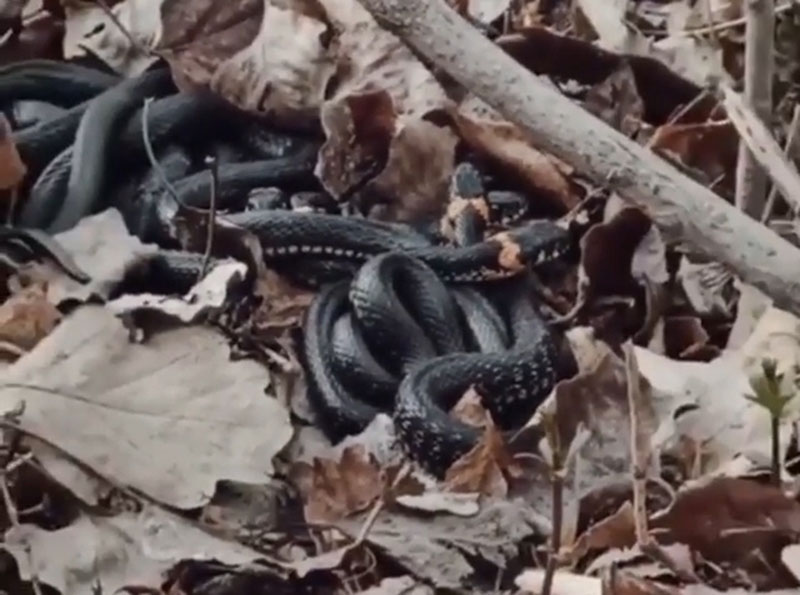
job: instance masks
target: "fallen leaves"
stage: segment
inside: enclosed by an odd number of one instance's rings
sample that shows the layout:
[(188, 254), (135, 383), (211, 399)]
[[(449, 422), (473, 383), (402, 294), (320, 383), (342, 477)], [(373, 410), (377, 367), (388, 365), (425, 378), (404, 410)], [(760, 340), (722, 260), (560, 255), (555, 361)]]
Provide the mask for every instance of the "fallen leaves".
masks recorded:
[[(241, 481), (258, 481), (272, 472), (272, 457), (283, 448), (293, 434), (287, 411), (275, 400), (263, 395), (268, 376), (260, 365), (251, 361), (229, 362), (225, 339), (209, 329), (198, 327), (178, 328), (154, 335), (145, 345), (131, 344), (123, 324), (105, 308), (88, 306), (76, 310), (30, 352), (2, 374), (1, 410), (13, 410), (21, 400), (26, 404), (20, 426), (35, 435), (45, 436), (105, 476), (123, 485), (132, 486), (164, 503), (187, 508), (202, 505), (213, 492), (215, 483), (222, 478)], [(51, 471), (62, 478), (58, 468)]]
[(382, 486), (380, 469), (363, 448), (357, 446), (344, 449), (339, 461), (315, 458), (312, 464), (297, 462), (292, 472), (292, 478), (303, 494), (305, 503), (304, 508), (306, 521), (313, 524), (329, 524), (354, 513), (362, 512), (374, 502), (382, 493)]

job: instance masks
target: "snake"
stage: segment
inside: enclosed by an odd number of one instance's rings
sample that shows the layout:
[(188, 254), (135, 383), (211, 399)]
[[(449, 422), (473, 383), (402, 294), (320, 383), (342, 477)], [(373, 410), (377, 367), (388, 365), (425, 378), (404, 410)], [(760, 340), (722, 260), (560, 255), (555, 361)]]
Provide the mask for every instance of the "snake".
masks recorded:
[[(204, 262), (201, 254), (178, 250), (178, 215), (184, 207), (208, 208), (213, 180), (199, 157), (210, 152), (217, 156), (216, 202), (219, 223), (257, 238), (265, 262), (280, 272), (311, 284), (318, 291), (304, 318), (300, 354), (309, 384), (309, 396), (325, 433), (333, 440), (362, 431), (380, 410), (392, 414), (399, 437), (409, 455), (438, 476), (477, 442), (479, 431), (449, 417), (446, 409), (471, 385), (488, 395), (487, 408), (504, 428), (526, 417), (551, 389), (558, 374), (553, 338), (520, 281), (531, 270), (565, 258), (573, 244), (566, 230), (550, 221), (522, 221), (528, 206), (525, 197), (507, 190), (486, 191), (471, 164), (456, 167), (450, 204), (440, 231), (340, 214), (313, 174), (322, 139), (314, 135), (270, 131), (211, 92), (175, 91), (163, 71), (155, 70), (136, 78), (112, 82), (103, 74), (96, 82), (77, 82), (71, 95), (66, 87), (87, 73), (77, 68), (63, 73), (64, 96), (54, 103), (67, 111), (13, 134), (25, 162), (32, 163), (29, 195), (18, 215), (19, 226), (47, 234), (68, 229), (83, 217), (108, 205), (119, 208), (131, 232), (162, 247), (130, 271), (118, 292), (136, 286), (185, 294)], [(175, 193), (168, 191), (149, 166), (142, 136), (143, 97), (155, 95), (147, 120), (151, 142)], [(284, 194), (254, 201), (253, 189), (276, 187)], [(35, 92), (1, 94), (0, 101), (43, 98)], [(53, 65), (32, 64), (33, 73), (53, 72)], [(8, 72), (25, 81), (24, 65)], [(105, 203), (100, 198), (106, 194), (116, 197)]]

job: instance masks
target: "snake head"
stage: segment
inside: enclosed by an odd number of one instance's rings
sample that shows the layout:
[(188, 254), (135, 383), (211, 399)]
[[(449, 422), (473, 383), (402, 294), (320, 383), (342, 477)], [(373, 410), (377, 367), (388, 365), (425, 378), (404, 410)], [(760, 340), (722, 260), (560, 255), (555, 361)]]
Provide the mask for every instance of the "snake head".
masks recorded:
[(562, 227), (550, 221), (539, 220), (531, 222), (514, 230), (509, 234), (519, 247), (521, 259), (530, 266), (537, 266), (560, 259), (568, 255), (572, 249), (571, 237), (568, 231)]

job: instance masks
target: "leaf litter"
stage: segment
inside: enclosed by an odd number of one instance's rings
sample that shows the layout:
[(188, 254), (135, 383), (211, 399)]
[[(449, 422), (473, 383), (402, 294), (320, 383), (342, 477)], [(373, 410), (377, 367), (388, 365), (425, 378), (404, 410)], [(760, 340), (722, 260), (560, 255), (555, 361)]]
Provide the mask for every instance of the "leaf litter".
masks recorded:
[[(272, 271), (260, 271), (257, 293), (260, 305), (248, 328), (250, 344), (263, 336), (282, 353), (283, 368), (231, 357), (233, 349), (219, 329), (247, 267), (235, 261), (221, 264), (183, 296), (117, 293), (156, 250), (129, 234), (116, 210), (101, 212), (56, 238), (93, 280), (81, 286), (45, 262), (10, 275), (7, 300), (0, 306), (0, 339), (12, 347), (11, 363), (0, 375), (4, 428), (17, 427), (40, 471), (73, 499), (97, 508), (119, 497), (135, 505), (107, 516), (84, 510), (48, 528), (24, 521), (8, 524), (3, 546), (15, 558), (22, 580), (41, 581), (63, 593), (86, 592), (96, 576), (111, 592), (124, 588), (190, 590), (192, 572), (179, 572), (187, 561), (206, 565), (235, 584), (245, 576), (297, 587), (372, 573), (359, 592), (431, 592), (426, 584), (463, 593), (505, 587), (540, 593), (553, 521), (552, 460), (547, 433), (555, 426), (565, 457), (561, 558), (552, 593), (591, 593), (612, 585), (614, 593), (740, 593), (753, 588), (780, 594), (799, 584), (797, 544), (800, 525), (795, 493), (766, 484), (773, 442), (769, 414), (749, 398), (764, 355), (774, 358), (788, 388), (797, 378), (799, 321), (713, 263), (676, 247), (654, 227), (646, 214), (585, 185), (580, 173), (547, 153), (480, 100), (439, 76), (354, 0), (221, 3), (123, 0), (111, 9), (136, 46), (100, 6), (66, 6), (65, 57), (89, 52), (125, 76), (142, 71), (158, 54), (168, 60), (180, 88), (206, 87), (265, 119), (320, 126), (324, 138), (315, 173), (331, 196), (348, 201), (355, 188), (360, 210), (382, 220), (411, 222), (443, 212), (452, 169), (463, 147), (478, 154), (527, 192), (536, 211), (571, 213), (585, 225), (576, 287), (558, 288), (584, 302), (566, 318), (579, 372), (559, 384), (537, 414), (508, 444), (489, 422), (479, 445), (454, 465), (443, 483), (414, 470), (404, 476), (390, 419), (380, 415), (365, 432), (333, 447), (317, 430), (304, 400), (304, 380), (292, 367), (291, 329), (300, 324), (311, 294), (290, 286)], [(737, 132), (716, 101), (695, 103), (707, 81), (737, 79), (742, 3), (709, 3), (709, 11), (681, 0), (630, 7), (581, 0), (571, 35), (558, 34), (559, 18), (546, 3), (464, 2), (457, 9), (480, 23), (503, 29), (497, 43), (529, 69), (550, 79), (610, 125), (679, 165), (688, 175), (731, 197)], [(261, 541), (248, 546), (252, 531), (229, 521), (224, 489), (272, 486), (286, 477), (303, 531), (290, 526), (283, 497), (252, 505)], [(646, 521), (663, 554), (657, 557), (637, 536), (630, 417), (634, 416), (649, 437)], [(642, 409), (631, 413), (627, 369), (619, 347), (635, 335)], [(24, 178), (24, 166), (4, 133), (2, 187), (13, 188)], [(794, 398), (776, 429), (784, 450), (789, 446), (800, 405)], [(159, 313), (146, 340), (131, 342), (131, 331)], [(533, 19), (538, 27), (517, 32), (506, 28)], [(785, 485), (793, 479), (788, 468), (780, 469)]]

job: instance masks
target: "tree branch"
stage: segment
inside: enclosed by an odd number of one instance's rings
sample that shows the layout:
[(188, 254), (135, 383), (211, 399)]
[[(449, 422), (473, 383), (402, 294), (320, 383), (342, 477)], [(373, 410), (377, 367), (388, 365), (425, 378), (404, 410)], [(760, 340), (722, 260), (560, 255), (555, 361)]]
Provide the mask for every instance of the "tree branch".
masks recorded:
[(381, 25), (398, 36), (414, 49), (527, 133), (539, 148), (550, 152), (600, 184), (608, 184), (628, 201), (646, 211), (669, 241), (681, 241), (730, 267), (742, 280), (755, 286), (771, 297), (776, 305), (800, 315), (800, 251), (784, 239), (746, 215), (645, 148), (630, 140), (557, 92), (472, 28), (441, 0), (358, 0)]
[[(748, 0), (745, 4), (747, 18), (745, 52), (745, 86), (744, 97), (746, 105), (768, 126), (772, 111), (772, 86), (775, 20), (773, 0)], [(766, 197), (768, 178), (765, 172), (743, 139), (740, 143), (736, 177), (736, 205), (752, 217), (759, 218), (764, 209)]]

